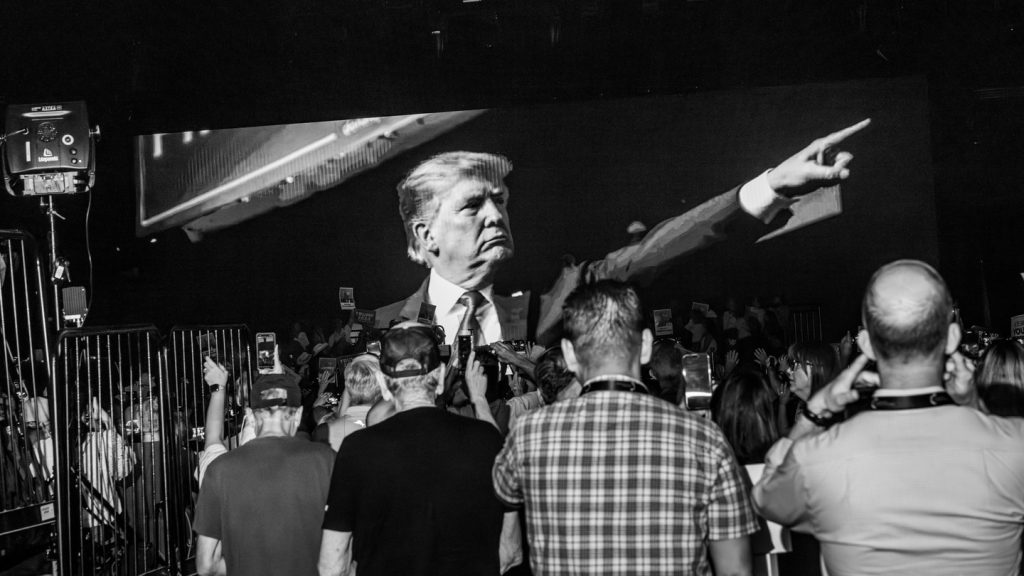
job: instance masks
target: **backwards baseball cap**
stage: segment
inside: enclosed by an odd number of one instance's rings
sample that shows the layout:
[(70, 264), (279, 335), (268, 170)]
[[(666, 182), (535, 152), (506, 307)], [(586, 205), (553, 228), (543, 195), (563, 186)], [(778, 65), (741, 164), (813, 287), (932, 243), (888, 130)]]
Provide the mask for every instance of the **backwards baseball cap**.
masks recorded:
[(434, 330), (426, 325), (411, 323), (403, 323), (391, 328), (382, 338), (380, 363), (381, 371), (386, 375), (393, 378), (400, 378), (425, 375), (437, 368), (441, 363), (439, 346)]
[(257, 409), (279, 406), (297, 407), (301, 406), (301, 393), (298, 384), (291, 376), (284, 374), (264, 374), (257, 378), (253, 385), (253, 392), (250, 399), (250, 408)]

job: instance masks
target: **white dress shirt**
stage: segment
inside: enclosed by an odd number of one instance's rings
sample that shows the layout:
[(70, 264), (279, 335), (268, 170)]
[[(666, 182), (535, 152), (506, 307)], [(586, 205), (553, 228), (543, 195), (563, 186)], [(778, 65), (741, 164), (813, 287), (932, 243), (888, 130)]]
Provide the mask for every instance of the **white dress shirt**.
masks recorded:
[[(435, 322), (443, 327), (446, 335), (445, 344), (453, 344), (466, 309), (458, 300), (467, 290), (444, 278), (432, 268), (428, 288), (428, 294), (429, 302), (435, 306)], [(493, 286), (487, 286), (479, 290), (484, 297), (486, 301), (477, 308), (476, 317), (480, 325), (485, 343), (490, 344), (502, 340), (502, 333), (497, 311), (493, 303)]]
[(745, 212), (765, 223), (770, 223), (779, 212), (791, 206), (796, 200), (778, 194), (770, 186), (767, 179), (768, 170), (741, 186), (738, 193), (740, 205)]

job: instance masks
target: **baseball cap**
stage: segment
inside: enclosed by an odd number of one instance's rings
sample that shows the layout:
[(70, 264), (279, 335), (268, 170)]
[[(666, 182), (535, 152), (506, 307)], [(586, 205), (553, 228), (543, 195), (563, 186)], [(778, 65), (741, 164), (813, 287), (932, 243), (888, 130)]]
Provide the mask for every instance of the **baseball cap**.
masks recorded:
[(301, 406), (301, 394), (298, 384), (291, 376), (284, 374), (263, 374), (253, 383), (253, 391), (250, 401), (250, 408), (257, 409), (279, 406), (297, 407)]
[(434, 330), (428, 326), (420, 324), (410, 324), (406, 326), (399, 325), (390, 329), (382, 338), (380, 364), (382, 373), (393, 378), (401, 378), (428, 374), (441, 364), (439, 347)]

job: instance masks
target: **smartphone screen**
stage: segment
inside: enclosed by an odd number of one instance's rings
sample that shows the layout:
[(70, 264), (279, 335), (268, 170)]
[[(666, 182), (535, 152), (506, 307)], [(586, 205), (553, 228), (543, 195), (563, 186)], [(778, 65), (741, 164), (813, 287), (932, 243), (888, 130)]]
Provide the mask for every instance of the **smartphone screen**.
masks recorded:
[(257, 364), (258, 373), (262, 374), (271, 373), (275, 366), (276, 333), (256, 333), (256, 340)]
[(685, 401), (687, 410), (703, 410), (709, 408), (712, 391), (711, 386), (711, 367), (709, 354), (687, 354), (682, 357), (683, 369), (683, 377), (686, 384)]

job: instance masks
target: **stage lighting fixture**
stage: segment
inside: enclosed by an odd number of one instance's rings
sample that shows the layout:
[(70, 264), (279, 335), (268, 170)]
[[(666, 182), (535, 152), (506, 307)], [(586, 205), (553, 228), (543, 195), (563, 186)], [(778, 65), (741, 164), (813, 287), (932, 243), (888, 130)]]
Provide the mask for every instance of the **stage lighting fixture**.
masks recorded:
[(0, 143), (4, 149), (2, 168), (6, 191), (15, 196), (48, 196), (88, 192), (94, 184), (95, 172), (95, 158), (93, 145), (100, 135), (99, 127), (90, 130), (84, 101), (64, 102), (66, 103), (13, 105), (7, 107), (5, 128)]

